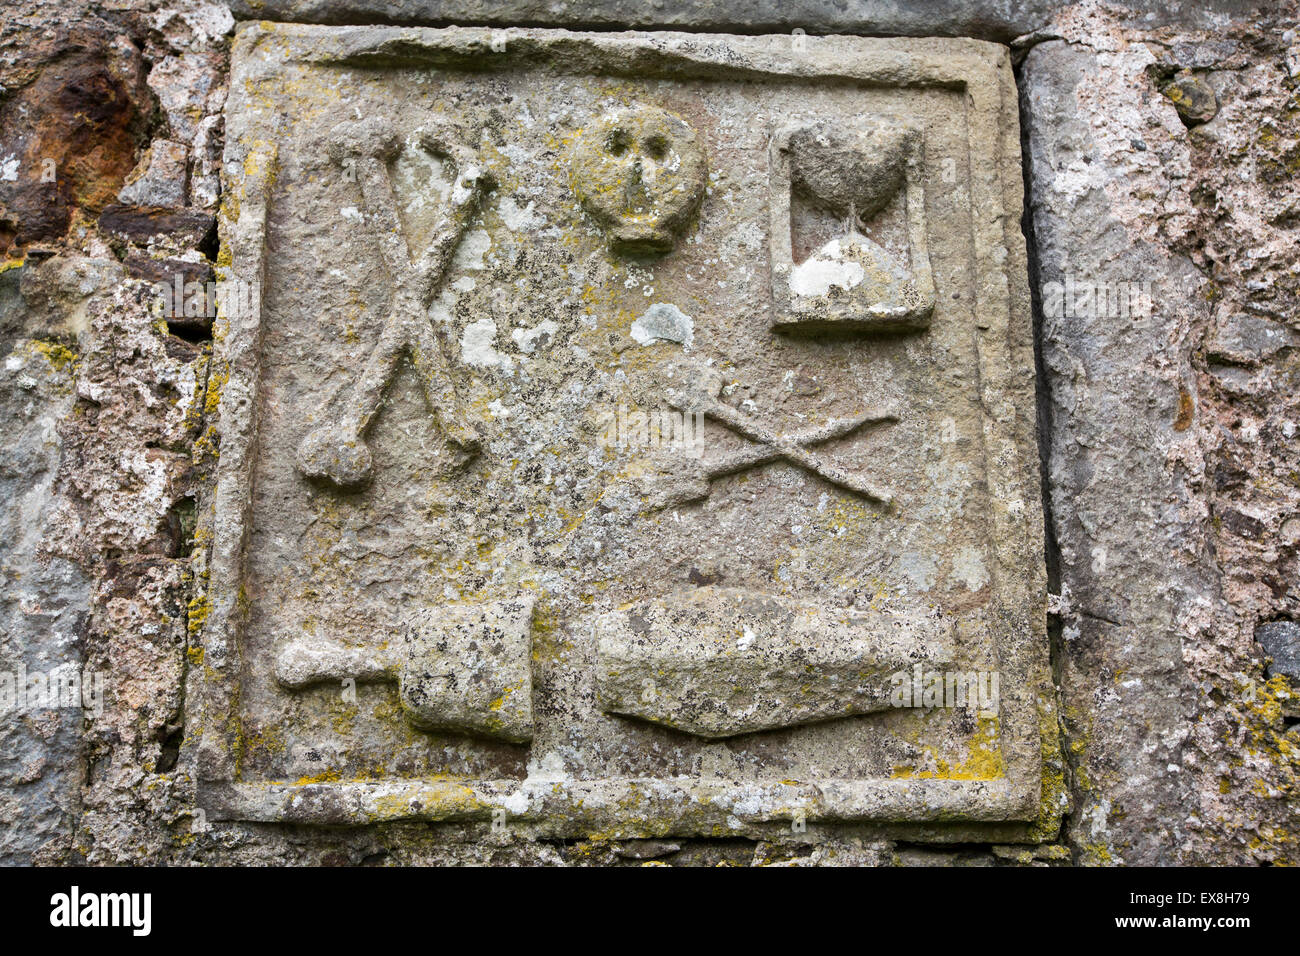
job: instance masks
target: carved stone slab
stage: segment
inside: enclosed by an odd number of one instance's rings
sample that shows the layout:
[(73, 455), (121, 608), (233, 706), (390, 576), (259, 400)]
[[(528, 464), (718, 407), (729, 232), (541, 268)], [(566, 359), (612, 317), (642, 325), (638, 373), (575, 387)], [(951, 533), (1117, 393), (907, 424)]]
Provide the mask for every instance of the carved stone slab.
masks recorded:
[(1045, 638), (1045, 597), (1015, 89), (1005, 48), (971, 41), (255, 25), (239, 31), (228, 108), (222, 279), (257, 291), (218, 324), (219, 472), (206, 527), (212, 542), (186, 697), (204, 807), (212, 818), (346, 824), (408, 819), (463, 822), (522, 837), (820, 834), (838, 826), (934, 841), (1050, 838), (1062, 807)]

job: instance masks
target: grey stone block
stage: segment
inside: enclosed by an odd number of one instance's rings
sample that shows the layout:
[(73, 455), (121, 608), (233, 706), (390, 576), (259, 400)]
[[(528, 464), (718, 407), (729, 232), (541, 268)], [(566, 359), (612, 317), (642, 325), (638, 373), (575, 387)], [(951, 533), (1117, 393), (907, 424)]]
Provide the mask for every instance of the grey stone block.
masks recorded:
[(1258, 626), (1255, 632), (1255, 638), (1273, 660), (1269, 672), (1283, 674), (1294, 680), (1300, 681), (1300, 623), (1287, 620), (1281, 620), (1264, 623)]

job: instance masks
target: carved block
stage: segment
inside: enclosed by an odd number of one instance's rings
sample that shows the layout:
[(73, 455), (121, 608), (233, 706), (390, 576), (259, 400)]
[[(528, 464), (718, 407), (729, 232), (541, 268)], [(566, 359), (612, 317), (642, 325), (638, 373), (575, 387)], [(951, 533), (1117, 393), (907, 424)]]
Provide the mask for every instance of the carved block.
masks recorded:
[[(927, 247), (926, 199), (924, 185), (924, 135), (921, 129), (894, 117), (857, 118), (783, 127), (772, 137), (771, 236), (774, 327), (787, 331), (810, 332), (844, 330), (860, 333), (922, 330), (928, 327), (936, 296)], [(806, 206), (805, 218), (814, 223), (820, 214), (842, 224), (842, 230), (795, 260), (793, 233), (803, 225), (794, 210)], [(905, 224), (906, 246), (893, 252), (860, 231), (892, 205), (901, 207), (897, 215)]]
[(749, 591), (701, 587), (690, 592), (644, 602), (603, 616), (596, 623), (598, 692), (603, 710), (641, 718), (705, 738), (720, 738), (888, 710), (895, 687), (892, 676), (923, 662), (929, 669), (950, 664), (951, 640), (943, 640), (944, 621), (919, 615), (909, 619), (888, 613), (835, 611)]
[(533, 737), (531, 632), (534, 598), (527, 596), (515, 601), (423, 611), (409, 624), (405, 636), (406, 651), (399, 672), (401, 702), (411, 723), (420, 729), (464, 731), (500, 738), (515, 743), (526, 743)]
[(732, 835), (774, 839), (805, 819), (809, 840), (838, 828), (916, 840), (1031, 841), (1050, 837), (1061, 806), (1044, 764), (1057, 759), (1045, 633), (1045, 597), (1016, 96), (1006, 49), (972, 41), (762, 37), (246, 24), (236, 37), (227, 118), (221, 281), (259, 292), (220, 318), (209, 392), (219, 403), (219, 467), (195, 574), (206, 589), (193, 610), (185, 721), (208, 818), (348, 825), (414, 819), (537, 837)]

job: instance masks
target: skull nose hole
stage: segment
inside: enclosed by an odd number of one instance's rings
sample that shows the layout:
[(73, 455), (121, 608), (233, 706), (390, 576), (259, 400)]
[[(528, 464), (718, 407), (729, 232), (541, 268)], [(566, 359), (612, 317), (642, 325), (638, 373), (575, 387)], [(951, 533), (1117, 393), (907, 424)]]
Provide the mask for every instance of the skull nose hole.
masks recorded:
[(624, 185), (624, 214), (641, 215), (646, 212), (649, 204), (649, 187), (644, 178), (644, 172), (642, 160), (638, 157), (632, 163)]

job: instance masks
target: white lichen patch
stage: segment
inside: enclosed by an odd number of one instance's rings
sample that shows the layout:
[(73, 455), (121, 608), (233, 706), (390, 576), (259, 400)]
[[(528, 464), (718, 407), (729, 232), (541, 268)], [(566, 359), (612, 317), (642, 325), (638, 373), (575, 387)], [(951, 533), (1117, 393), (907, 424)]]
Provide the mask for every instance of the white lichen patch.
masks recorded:
[(794, 266), (790, 274), (790, 289), (797, 296), (826, 296), (833, 286), (849, 290), (860, 284), (866, 276), (862, 264), (849, 256), (849, 247), (837, 238), (830, 241), (802, 263)]
[(964, 548), (955, 555), (953, 561), (953, 572), (955, 577), (962, 582), (969, 591), (977, 591), (989, 584), (989, 576), (982, 551), (977, 548)]
[(506, 197), (502, 202), (500, 208), (500, 215), (507, 229), (513, 232), (523, 232), (535, 230), (544, 224), (544, 220), (535, 210), (536, 203), (532, 201), (528, 202), (527, 206), (521, 208), (513, 197)]
[(473, 366), (497, 368), (507, 371), (513, 370), (514, 362), (510, 357), (498, 351), (495, 347), (497, 327), (493, 320), (485, 318), (469, 324), (464, 330), (461, 340), (461, 359), (465, 364)]
[(452, 310), (458, 301), (454, 293), (449, 290), (443, 290), (435, 300), (429, 305), (428, 315), (435, 323), (448, 324), (453, 320)]
[(521, 351), (527, 354), (532, 354), (540, 344), (544, 344), (555, 337), (559, 327), (554, 321), (548, 319), (531, 328), (517, 328), (511, 331), (511, 336)]
[(491, 247), (492, 243), (489, 235), (486, 231), (479, 229), (468, 232), (462, 240), (453, 258), (453, 269), (462, 269), (481, 270), (485, 268), (484, 257)]
[(688, 346), (693, 343), (693, 320), (674, 305), (669, 303), (654, 303), (631, 326), (630, 334), (638, 344), (647, 345), (662, 343), (673, 343)]

